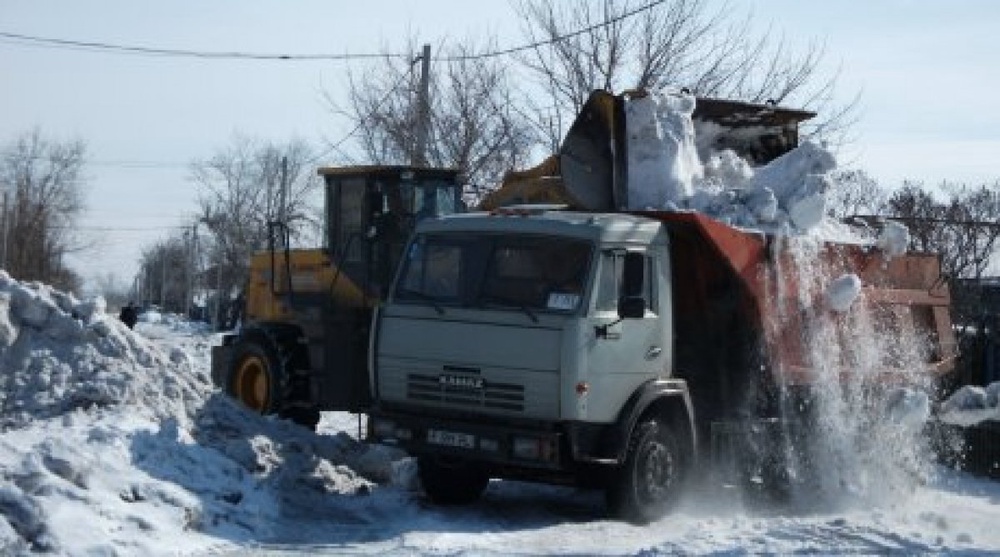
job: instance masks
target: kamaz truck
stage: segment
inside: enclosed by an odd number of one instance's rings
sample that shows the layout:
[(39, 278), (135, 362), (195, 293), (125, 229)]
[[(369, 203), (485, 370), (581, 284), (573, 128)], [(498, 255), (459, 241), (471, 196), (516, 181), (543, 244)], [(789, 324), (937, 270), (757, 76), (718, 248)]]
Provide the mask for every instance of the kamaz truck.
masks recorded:
[[(794, 266), (781, 264), (787, 255), (765, 235), (740, 231), (700, 214), (676, 212), (584, 213), (540, 207), (510, 207), (491, 212), (450, 217), (421, 223), (406, 250), (397, 282), (375, 320), (373, 344), (371, 434), (374, 441), (395, 444), (417, 456), (421, 483), (431, 499), (444, 504), (476, 500), (491, 478), (512, 478), (605, 488), (612, 514), (641, 523), (655, 518), (668, 509), (699, 458), (712, 458), (711, 446), (734, 441), (723, 434), (738, 432), (738, 442), (755, 427), (780, 418), (778, 386), (807, 387), (814, 379), (801, 332), (825, 320), (842, 328), (835, 315), (802, 312), (796, 291), (779, 287), (800, 279)], [(954, 347), (947, 316), (949, 298), (939, 279), (936, 257), (915, 255), (892, 257), (860, 245), (827, 244), (822, 260), (824, 277), (856, 272), (865, 286), (864, 299), (901, 326), (918, 327), (930, 346), (915, 375), (948, 371)], [(889, 362), (874, 374), (895, 381), (904, 372)]]

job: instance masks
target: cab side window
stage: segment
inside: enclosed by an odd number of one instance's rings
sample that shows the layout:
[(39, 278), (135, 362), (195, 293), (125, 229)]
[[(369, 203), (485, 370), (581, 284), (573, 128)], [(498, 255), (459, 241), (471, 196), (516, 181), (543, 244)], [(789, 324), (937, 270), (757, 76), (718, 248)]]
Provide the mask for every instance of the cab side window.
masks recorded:
[[(602, 252), (598, 279), (597, 294), (595, 305), (596, 311), (617, 311), (619, 299), (622, 295), (622, 280), (624, 264), (624, 252), (620, 250)], [(645, 258), (645, 272), (642, 289), (642, 295), (648, 308), (655, 313), (657, 307), (655, 284), (656, 260), (648, 255)]]

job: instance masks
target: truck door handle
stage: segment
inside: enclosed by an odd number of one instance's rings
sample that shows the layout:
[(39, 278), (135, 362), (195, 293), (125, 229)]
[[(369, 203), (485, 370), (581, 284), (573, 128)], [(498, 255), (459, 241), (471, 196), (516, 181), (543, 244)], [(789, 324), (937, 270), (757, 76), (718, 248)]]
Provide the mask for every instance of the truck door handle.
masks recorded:
[(645, 358), (648, 360), (653, 360), (659, 357), (662, 352), (662, 348), (655, 346), (651, 346), (647, 351)]

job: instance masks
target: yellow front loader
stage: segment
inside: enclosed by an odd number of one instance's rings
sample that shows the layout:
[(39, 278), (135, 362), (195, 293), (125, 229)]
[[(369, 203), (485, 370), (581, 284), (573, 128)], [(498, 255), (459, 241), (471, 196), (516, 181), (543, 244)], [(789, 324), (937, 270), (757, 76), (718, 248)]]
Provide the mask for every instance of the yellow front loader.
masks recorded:
[(245, 311), (240, 330), (225, 335), (221, 345), (212, 348), (212, 377), (215, 384), (253, 410), (266, 414), (277, 414), (308, 427), (315, 427), (321, 410), (360, 411), (371, 402), (367, 372), (367, 353), (372, 313), (389, 287), (407, 238), (418, 220), (462, 211), (461, 188), (456, 170), (393, 166), (356, 166), (319, 169), (326, 185), (326, 245), (308, 249), (288, 249), (287, 231), (281, 223), (271, 223), (271, 248), (253, 255), (245, 297)]

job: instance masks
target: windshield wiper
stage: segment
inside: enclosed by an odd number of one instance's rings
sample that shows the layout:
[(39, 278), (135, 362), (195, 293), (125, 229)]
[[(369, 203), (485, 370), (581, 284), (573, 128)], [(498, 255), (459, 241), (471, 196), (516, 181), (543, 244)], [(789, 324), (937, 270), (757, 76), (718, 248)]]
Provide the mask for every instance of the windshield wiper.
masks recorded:
[(483, 297), (483, 303), (495, 302), (505, 306), (517, 308), (524, 313), (535, 323), (539, 322), (537, 315), (524, 303), (518, 300), (500, 295), (492, 294), (488, 294)]
[(422, 291), (407, 289), (400, 289), (398, 293), (408, 297), (411, 296), (425, 302), (433, 308), (440, 315), (445, 315), (445, 310), (438, 302), (437, 298)]

